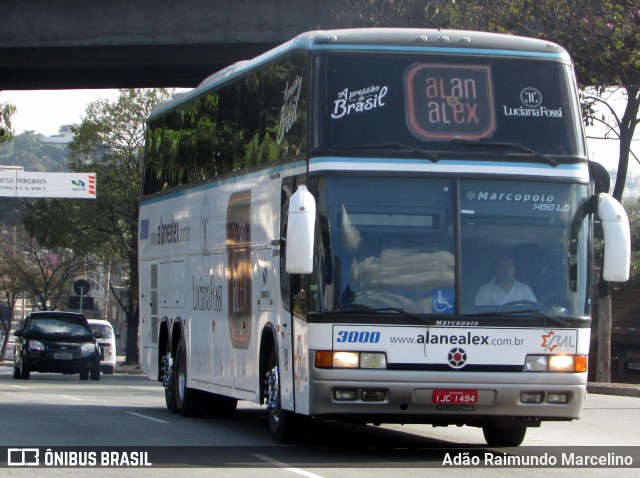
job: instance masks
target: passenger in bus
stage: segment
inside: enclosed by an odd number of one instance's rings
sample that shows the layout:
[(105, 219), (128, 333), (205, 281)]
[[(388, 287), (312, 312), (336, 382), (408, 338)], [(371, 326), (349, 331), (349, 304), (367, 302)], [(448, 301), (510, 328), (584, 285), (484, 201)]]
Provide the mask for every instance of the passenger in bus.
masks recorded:
[(495, 268), (495, 277), (489, 282), (481, 286), (476, 295), (474, 304), (479, 306), (490, 305), (500, 305), (512, 302), (523, 301), (537, 302), (536, 298), (531, 288), (527, 285), (515, 279), (516, 266), (512, 258), (507, 256), (499, 258)]

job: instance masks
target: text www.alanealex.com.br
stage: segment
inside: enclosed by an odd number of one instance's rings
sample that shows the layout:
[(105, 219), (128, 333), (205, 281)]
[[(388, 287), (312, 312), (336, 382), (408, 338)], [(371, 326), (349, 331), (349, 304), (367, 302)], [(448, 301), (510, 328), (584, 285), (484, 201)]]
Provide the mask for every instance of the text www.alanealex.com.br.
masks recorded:
[(508, 338), (504, 337), (492, 338), (487, 335), (477, 335), (470, 332), (463, 334), (456, 335), (442, 334), (435, 334), (428, 331), (413, 337), (401, 336), (394, 336), (390, 337), (390, 342), (394, 344), (423, 344), (446, 345), (476, 345), (499, 346), (518, 346), (524, 344), (524, 338), (512, 337)]
[[(421, 344), (444, 345), (470, 345), (503, 346), (518, 346), (524, 344), (524, 338), (516, 337), (492, 337), (488, 335), (482, 335), (469, 332), (458, 334), (437, 334), (429, 331), (412, 336), (390, 336), (389, 341), (393, 344)], [(379, 343), (382, 336), (379, 331), (353, 330), (338, 330), (336, 334), (336, 343)]]

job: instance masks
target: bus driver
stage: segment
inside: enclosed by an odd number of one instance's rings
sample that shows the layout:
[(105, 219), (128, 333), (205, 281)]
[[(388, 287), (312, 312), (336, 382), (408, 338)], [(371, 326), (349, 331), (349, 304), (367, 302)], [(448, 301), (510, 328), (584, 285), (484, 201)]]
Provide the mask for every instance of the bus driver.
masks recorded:
[(474, 304), (482, 306), (487, 305), (502, 305), (510, 302), (519, 301), (526, 301), (537, 302), (535, 295), (529, 286), (516, 280), (514, 276), (516, 268), (512, 257), (501, 257), (496, 264), (495, 273), (495, 277), (489, 282), (481, 286), (476, 295)]

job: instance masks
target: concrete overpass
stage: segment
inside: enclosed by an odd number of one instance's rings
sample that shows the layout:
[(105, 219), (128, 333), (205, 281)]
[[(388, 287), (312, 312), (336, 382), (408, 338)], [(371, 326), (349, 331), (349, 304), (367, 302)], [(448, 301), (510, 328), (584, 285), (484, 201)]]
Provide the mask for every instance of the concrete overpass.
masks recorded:
[(0, 90), (154, 87), (192, 87), (213, 72), (240, 59), (248, 59), (307, 30), (336, 27), (335, 13), (346, 2), (338, 0), (57, 0), (1, 0), (0, 5)]

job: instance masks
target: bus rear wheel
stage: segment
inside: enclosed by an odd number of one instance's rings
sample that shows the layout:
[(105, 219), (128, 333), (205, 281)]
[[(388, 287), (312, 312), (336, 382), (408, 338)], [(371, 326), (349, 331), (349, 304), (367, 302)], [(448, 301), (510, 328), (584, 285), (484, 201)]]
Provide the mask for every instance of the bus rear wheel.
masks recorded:
[(497, 426), (484, 426), (482, 429), (486, 441), (489, 446), (498, 447), (517, 447), (523, 442), (527, 428), (524, 426), (501, 427)]
[(168, 338), (165, 349), (166, 353), (163, 355), (161, 363), (161, 376), (165, 394), (165, 402), (168, 410), (173, 413), (177, 412), (175, 397), (174, 374), (173, 359), (170, 350), (171, 343)]
[(191, 389), (187, 387), (187, 373), (186, 346), (184, 338), (180, 337), (174, 361), (173, 374), (174, 395), (175, 405), (177, 412), (186, 417), (196, 417), (203, 416), (205, 411), (205, 405), (203, 395), (196, 390)]
[(274, 440), (279, 443), (299, 443), (304, 441), (307, 436), (309, 426), (309, 418), (284, 409), (281, 407), (281, 394), (279, 368), (278, 366), (277, 353), (274, 348), (271, 353), (269, 361), (269, 366), (265, 378), (265, 399), (267, 407), (271, 433)]

